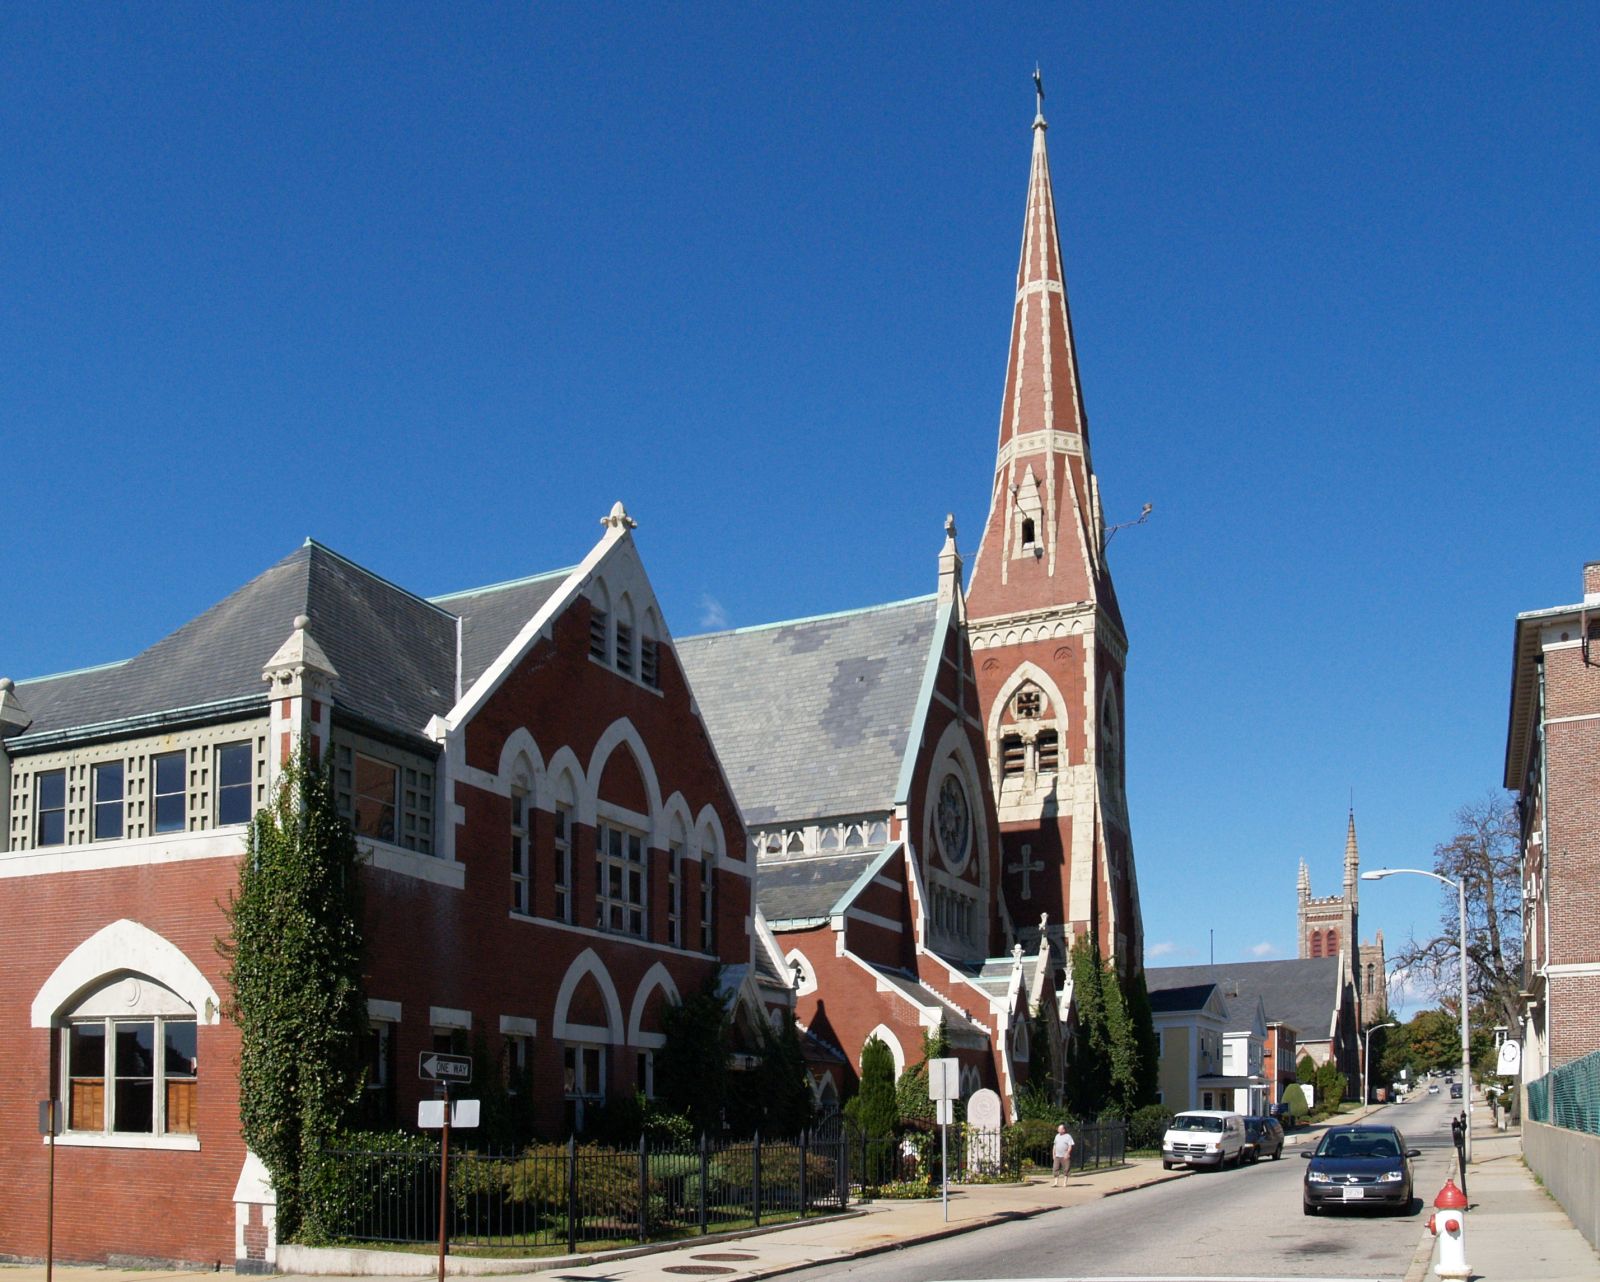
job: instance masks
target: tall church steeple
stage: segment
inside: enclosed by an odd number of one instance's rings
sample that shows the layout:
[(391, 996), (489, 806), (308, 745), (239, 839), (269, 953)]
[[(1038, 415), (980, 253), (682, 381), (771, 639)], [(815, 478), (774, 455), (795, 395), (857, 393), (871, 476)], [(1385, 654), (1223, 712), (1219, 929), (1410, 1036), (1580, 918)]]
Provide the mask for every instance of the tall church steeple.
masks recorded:
[(1048, 159), (1042, 88), (1036, 77), (1040, 105), (1032, 126), (1032, 151), (989, 511), (967, 593), (967, 610), (1001, 819), (1005, 902), (1018, 937), (1031, 947), (1042, 911), (1062, 949), (1087, 932), (1127, 975), (1142, 966), (1142, 929), (1124, 788), (1123, 683), (1128, 642), (1104, 560), (1103, 525), (1090, 451)]

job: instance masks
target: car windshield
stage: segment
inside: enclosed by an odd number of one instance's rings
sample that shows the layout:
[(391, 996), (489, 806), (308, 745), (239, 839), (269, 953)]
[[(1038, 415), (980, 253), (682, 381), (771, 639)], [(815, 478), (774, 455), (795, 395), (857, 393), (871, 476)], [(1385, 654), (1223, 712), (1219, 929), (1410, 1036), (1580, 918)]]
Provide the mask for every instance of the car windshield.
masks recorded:
[(1223, 1119), (1214, 1117), (1204, 1117), (1188, 1115), (1177, 1115), (1171, 1125), (1171, 1129), (1182, 1131), (1194, 1131), (1221, 1132), (1224, 1128)]
[(1343, 1133), (1328, 1136), (1318, 1155), (1338, 1159), (1369, 1159), (1398, 1158), (1400, 1154), (1399, 1145), (1391, 1134), (1363, 1134)]

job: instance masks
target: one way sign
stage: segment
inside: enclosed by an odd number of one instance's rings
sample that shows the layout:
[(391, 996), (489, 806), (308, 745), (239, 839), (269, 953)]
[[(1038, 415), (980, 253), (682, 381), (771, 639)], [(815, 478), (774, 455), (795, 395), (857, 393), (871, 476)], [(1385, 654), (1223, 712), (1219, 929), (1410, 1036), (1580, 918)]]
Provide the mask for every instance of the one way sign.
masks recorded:
[(468, 1084), (472, 1081), (472, 1061), (470, 1057), (433, 1052), (421, 1052), (419, 1059), (419, 1075), (422, 1081)]

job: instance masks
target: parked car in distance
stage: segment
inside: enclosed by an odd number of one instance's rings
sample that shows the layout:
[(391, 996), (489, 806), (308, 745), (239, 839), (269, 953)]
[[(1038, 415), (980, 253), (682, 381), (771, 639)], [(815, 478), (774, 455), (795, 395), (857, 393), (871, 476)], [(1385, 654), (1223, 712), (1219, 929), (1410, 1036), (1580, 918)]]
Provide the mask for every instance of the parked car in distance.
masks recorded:
[(1221, 1168), (1231, 1163), (1236, 1167), (1243, 1162), (1245, 1141), (1243, 1119), (1240, 1114), (1215, 1110), (1196, 1110), (1176, 1114), (1162, 1140), (1163, 1168), (1169, 1170), (1178, 1165)]
[(1428, 1092), (1430, 1095), (1440, 1093), (1440, 1086), (1436, 1083), (1432, 1083), (1428, 1088)]
[(1282, 1129), (1286, 1131), (1293, 1128), (1294, 1124), (1293, 1112), (1288, 1104), (1279, 1102), (1270, 1106), (1267, 1114), (1278, 1122)]
[(1246, 1160), (1256, 1163), (1265, 1155), (1277, 1161), (1281, 1158), (1285, 1141), (1282, 1126), (1272, 1116), (1244, 1116), (1245, 1140), (1244, 1152)]
[(1334, 1207), (1368, 1207), (1402, 1213), (1410, 1210), (1413, 1192), (1413, 1171), (1411, 1159), (1420, 1155), (1419, 1150), (1408, 1147), (1404, 1137), (1395, 1126), (1353, 1125), (1329, 1128), (1314, 1150), (1303, 1155), (1308, 1161), (1303, 1180), (1303, 1211), (1308, 1217)]

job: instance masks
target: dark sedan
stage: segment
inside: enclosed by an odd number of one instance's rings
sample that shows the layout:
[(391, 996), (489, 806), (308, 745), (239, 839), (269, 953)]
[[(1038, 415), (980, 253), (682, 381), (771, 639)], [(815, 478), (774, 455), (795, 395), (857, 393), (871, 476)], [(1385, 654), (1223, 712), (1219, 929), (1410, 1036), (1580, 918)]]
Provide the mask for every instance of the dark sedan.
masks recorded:
[(1308, 1162), (1303, 1183), (1303, 1207), (1305, 1215), (1315, 1215), (1330, 1207), (1374, 1207), (1403, 1213), (1409, 1210), (1413, 1194), (1413, 1171), (1410, 1159), (1419, 1155), (1419, 1150), (1408, 1148), (1404, 1136), (1393, 1126), (1356, 1125), (1334, 1127), (1325, 1132), (1315, 1150), (1304, 1155)]

